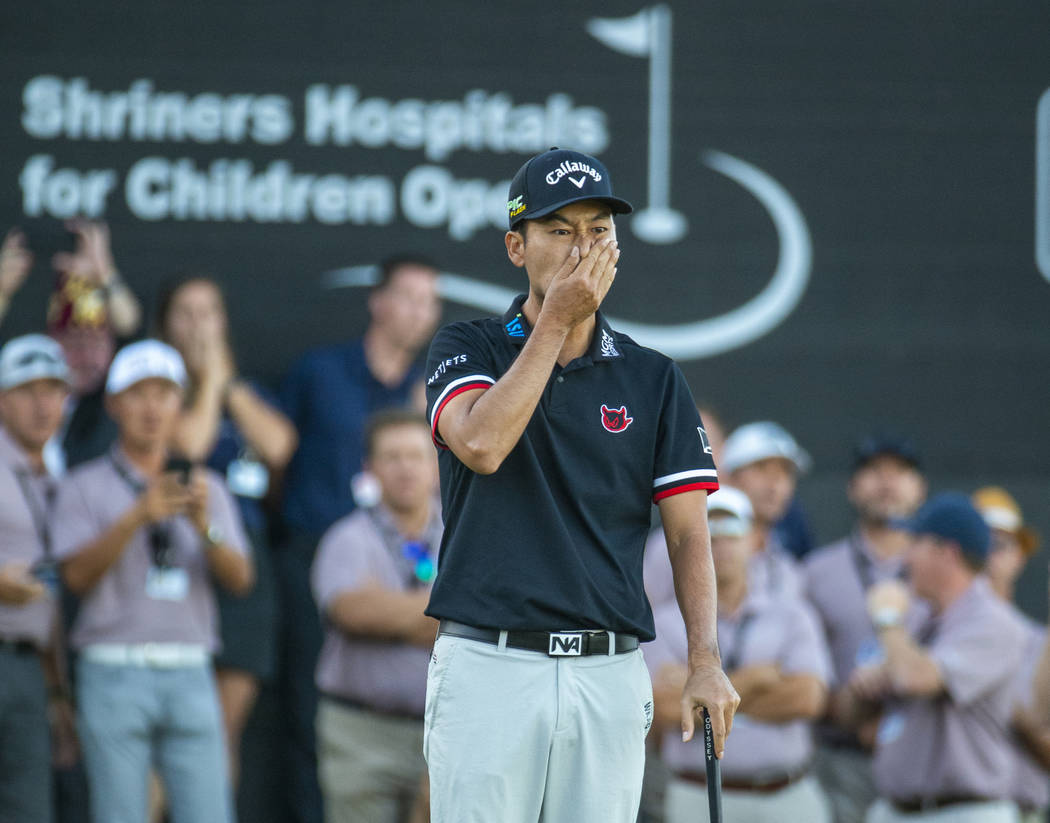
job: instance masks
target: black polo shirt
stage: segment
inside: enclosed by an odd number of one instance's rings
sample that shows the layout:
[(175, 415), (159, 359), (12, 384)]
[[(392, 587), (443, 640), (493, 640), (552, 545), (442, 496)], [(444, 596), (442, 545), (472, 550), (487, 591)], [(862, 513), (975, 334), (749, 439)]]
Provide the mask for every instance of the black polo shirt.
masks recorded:
[(652, 613), (643, 588), (642, 557), (651, 517), (651, 503), (673, 494), (696, 489), (717, 490), (717, 476), (702, 424), (686, 380), (674, 361), (612, 330), (599, 312), (590, 351), (561, 368), (556, 364), (536, 409), (521, 438), (496, 472), (483, 476), (468, 469), (440, 440), (437, 423), (447, 402), (464, 391), (491, 386), (506, 373), (532, 331), (520, 309), (526, 295), (520, 295), (503, 317), (449, 324), (440, 330), (431, 345), (426, 369), (428, 413), (439, 455), (444, 522), (439, 571), (426, 614), (487, 628), (555, 631), (594, 628), (630, 633), (646, 640), (654, 638)]

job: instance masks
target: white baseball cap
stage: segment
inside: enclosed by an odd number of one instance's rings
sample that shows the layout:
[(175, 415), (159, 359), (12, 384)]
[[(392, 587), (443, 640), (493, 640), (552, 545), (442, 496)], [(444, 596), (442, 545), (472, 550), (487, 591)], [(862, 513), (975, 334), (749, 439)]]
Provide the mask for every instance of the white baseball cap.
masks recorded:
[(55, 379), (70, 384), (70, 374), (60, 345), (50, 337), (40, 334), (30, 334), (11, 339), (0, 351), (0, 390), (7, 390), (32, 381), (43, 379)]
[(106, 393), (111, 395), (118, 394), (136, 383), (146, 379), (154, 378), (165, 379), (181, 387), (186, 387), (186, 371), (182, 358), (174, 348), (167, 344), (157, 340), (147, 339), (130, 344), (118, 351), (114, 358), (109, 370), (106, 383)]
[(742, 536), (751, 531), (753, 520), (753, 509), (749, 498), (743, 491), (731, 486), (721, 485), (719, 489), (709, 495), (707, 502), (709, 516), (716, 513), (729, 515), (709, 521), (709, 531), (712, 537), (719, 536)]
[(720, 468), (729, 473), (741, 467), (769, 458), (782, 458), (791, 462), (801, 474), (809, 470), (812, 461), (808, 453), (800, 447), (793, 437), (778, 424), (767, 421), (746, 424), (734, 430), (724, 443)]

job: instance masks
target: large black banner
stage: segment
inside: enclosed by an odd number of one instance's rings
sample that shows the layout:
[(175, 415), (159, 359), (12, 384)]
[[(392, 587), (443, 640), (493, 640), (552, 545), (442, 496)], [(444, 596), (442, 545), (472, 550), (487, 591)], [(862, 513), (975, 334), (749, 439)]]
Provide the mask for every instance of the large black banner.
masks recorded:
[[(502, 242), (507, 181), (528, 155), (556, 144), (601, 155), (619, 191), (641, 210), (620, 224), (623, 261), (606, 309), (620, 328), (680, 359), (697, 395), (733, 421), (780, 420), (813, 453), (817, 469), (802, 490), (821, 537), (830, 539), (849, 522), (842, 489), (849, 445), (858, 433), (880, 424), (911, 432), (925, 449), (935, 486), (1002, 483), (1015, 491), (1044, 533), (1050, 442), (1050, 328), (1050, 10), (1040, 3), (697, 3), (579, 2), (562, 8), (474, 3), (236, 3), (212, 0), (177, 4), (37, 3), (8, 8), (0, 35), (0, 173), (3, 225), (82, 214), (109, 220), (120, 269), (148, 301), (166, 274), (200, 266), (223, 278), (231, 294), (242, 369), (275, 380), (305, 347), (360, 332), (369, 265), (391, 252), (417, 249), (441, 262), (448, 320), (499, 311), (525, 280), (506, 260)], [(42, 264), (16, 302), (3, 336), (41, 327), (50, 275)]]

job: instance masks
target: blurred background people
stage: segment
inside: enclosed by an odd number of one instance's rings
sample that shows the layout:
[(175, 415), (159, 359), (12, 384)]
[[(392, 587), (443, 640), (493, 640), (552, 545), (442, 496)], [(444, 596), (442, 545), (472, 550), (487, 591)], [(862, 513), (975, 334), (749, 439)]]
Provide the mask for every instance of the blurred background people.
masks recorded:
[(33, 266), (34, 256), (28, 246), (24, 232), (17, 228), (10, 228), (6, 234), (0, 248), (0, 326), (9, 311), (12, 300), (27, 278)]
[[(718, 598), (718, 640), (724, 667), (741, 699), (722, 762), (724, 812), (727, 820), (778, 823), (785, 820), (824, 823), (831, 820), (826, 798), (808, 768), (813, 751), (812, 722), (823, 714), (831, 666), (816, 618), (802, 599), (776, 596), (753, 588), (749, 568), (752, 560), (754, 523), (751, 503), (743, 491), (723, 485), (707, 502)], [(654, 610), (657, 639), (645, 647), (646, 660), (653, 675), (656, 735), (660, 736), (663, 762), (674, 772), (664, 797), (666, 823), (692, 823), (709, 819), (702, 740), (683, 744), (680, 731), (681, 691), (685, 681), (688, 651), (683, 620), (673, 600)]]
[[(851, 474), (846, 491), (857, 521), (850, 535), (813, 552), (804, 559), (805, 593), (818, 614), (831, 652), (834, 690), (845, 688), (855, 667), (878, 662), (883, 656), (865, 604), (866, 592), (878, 582), (901, 579), (905, 576), (904, 554), (912, 539), (895, 521), (912, 516), (925, 498), (927, 486), (918, 451), (908, 438), (887, 434), (872, 434), (861, 439), (854, 448)], [(819, 747), (815, 767), (831, 803), (836, 823), (861, 823), (876, 795), (870, 756), (875, 719), (861, 733), (836, 723), (833, 697), (828, 718), (818, 728)]]
[(58, 428), (69, 389), (69, 372), (58, 344), (44, 335), (28, 335), (12, 339), (0, 351), (0, 821), (48, 823), (53, 819), (51, 788), (52, 752), (49, 713), (55, 726), (57, 754), (66, 759), (75, 755), (72, 718), (61, 655), (61, 626), (58, 617), (51, 539), (54, 480), (43, 462), (43, 448)]
[(991, 545), (984, 571), (994, 592), (1007, 603), (1025, 630), (1025, 645), (1021, 664), (1014, 676), (1015, 690), (1012, 724), (1016, 737), (1017, 768), (1014, 772), (1013, 799), (1017, 802), (1023, 823), (1045, 823), (1050, 802), (1050, 717), (1041, 717), (1035, 705), (1036, 671), (1047, 643), (1047, 627), (1031, 619), (1014, 604), (1015, 585), (1029, 559), (1038, 548), (1039, 536), (1025, 524), (1020, 506), (1006, 490), (999, 487), (984, 487), (973, 493), (972, 500), (991, 531)]
[(811, 459), (788, 432), (776, 423), (764, 421), (746, 424), (734, 430), (725, 441), (720, 469), (732, 485), (746, 493), (752, 504), (754, 520), (754, 551), (751, 563), (751, 590), (782, 596), (800, 597), (802, 589), (801, 575), (795, 558), (784, 547), (775, 529), (786, 513), (795, 494), (799, 476), (809, 470)]
[(382, 496), (377, 506), (359, 509), (334, 524), (321, 541), (312, 572), (313, 591), (325, 620), (325, 639), (317, 670), (317, 684), (321, 695), (317, 718), (319, 777), (324, 798), (326, 823), (406, 823), (426, 768), (422, 754), (426, 675), (438, 621), (424, 615), (435, 570), (442, 529), (436, 457), (427, 420), (422, 414), (404, 409), (379, 412), (367, 426), (364, 464), (379, 482)]
[(432, 336), (440, 316), (437, 267), (422, 257), (400, 256), (382, 263), (379, 281), (367, 298), (370, 322), (362, 338), (309, 351), (293, 367), (282, 388), (282, 404), (299, 434), (299, 446), (288, 468), (284, 488), (283, 515), (288, 538), (278, 558), (284, 620), (282, 679), (289, 727), (288, 755), (289, 816), (300, 823), (319, 823), (322, 817), (314, 732), (317, 698), (313, 674), (321, 644), (321, 624), (310, 588), (309, 571), (319, 539), (334, 522), (354, 510), (356, 493), (365, 502), (374, 502), (374, 486), (362, 481), (363, 435), (366, 420), (373, 412), (390, 407), (424, 408), (423, 377), (417, 358)]
[(74, 470), (61, 482), (55, 509), (55, 549), (66, 585), (83, 599), (70, 640), (79, 653), (77, 687), (80, 735), (88, 775), (94, 821), (139, 823), (147, 817), (149, 767), (155, 764), (163, 782), (173, 823), (231, 823), (233, 817), (222, 723), (211, 663), (218, 644), (213, 581), (239, 594), (249, 590), (254, 579), (249, 549), (236, 505), (217, 474), (172, 461), (169, 446), (180, 417), (186, 374), (179, 353), (160, 341), (146, 340), (123, 348), (115, 357), (106, 381), (107, 408), (119, 425), (118, 443), (105, 455)]
[(187, 275), (165, 285), (158, 303), (155, 320), (160, 337), (177, 349), (186, 366), (188, 380), (182, 413), (174, 430), (174, 450), (222, 475), (235, 499), (252, 546), (257, 583), (247, 597), (236, 597), (221, 588), (217, 591), (221, 649), (215, 660), (233, 782), (238, 784), (242, 733), (257, 698), (261, 681), (269, 680), (274, 673), (277, 620), (277, 605), (264, 500), (270, 489), (272, 477), (281, 475), (296, 448), (296, 430), (263, 388), (239, 374), (230, 341), (226, 304), (218, 282), (206, 275)]
[(980, 573), (988, 559), (990, 536), (988, 527), (967, 496), (951, 491), (932, 496), (907, 526), (915, 537), (907, 551), (907, 570), (912, 592), (929, 603), (933, 612), (913, 636), (905, 625), (911, 593), (901, 581), (889, 580), (870, 587), (866, 600), (885, 655), (884, 661), (856, 668), (849, 683), (855, 718), (860, 719), (871, 705), (887, 700), (877, 731), (873, 768), (879, 798), (868, 811), (867, 823), (924, 823), (928, 821), (975, 821), (979, 823), (1008, 823), (1017, 819), (1017, 807), (1013, 801), (1015, 760), (1010, 726), (1016, 689), (1015, 678), (1025, 649), (1025, 628)]
[(58, 473), (105, 454), (116, 437), (116, 426), (105, 411), (104, 382), (112, 357), (119, 343), (134, 336), (139, 330), (142, 313), (139, 301), (117, 271), (111, 249), (109, 230), (104, 223), (73, 221), (66, 225), (75, 237), (74, 251), (55, 253), (51, 264), (59, 275), (47, 309), (47, 332), (61, 344), (72, 375), (72, 392), (60, 432), (47, 453), (49, 464)]

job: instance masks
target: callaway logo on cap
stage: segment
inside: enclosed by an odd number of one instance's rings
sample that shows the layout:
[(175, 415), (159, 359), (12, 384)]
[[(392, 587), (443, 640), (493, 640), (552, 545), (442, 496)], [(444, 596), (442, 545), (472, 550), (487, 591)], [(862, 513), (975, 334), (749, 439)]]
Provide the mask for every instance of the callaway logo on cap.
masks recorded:
[(633, 210), (631, 204), (613, 195), (610, 177), (604, 165), (594, 157), (574, 151), (555, 148), (529, 159), (519, 170), (511, 182), (508, 198), (508, 219), (511, 229), (522, 220), (539, 218), (549, 214), (570, 203), (586, 200), (599, 200), (608, 204), (615, 214), (630, 214)]

